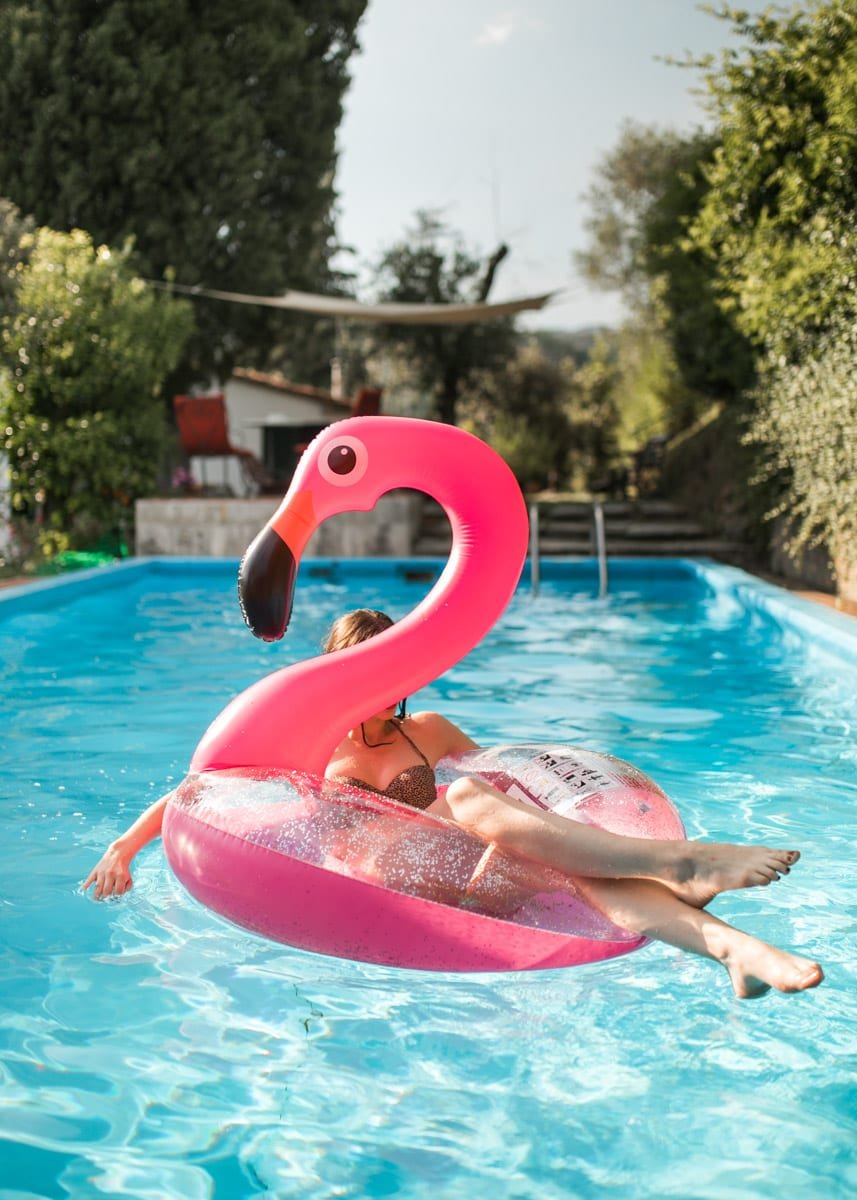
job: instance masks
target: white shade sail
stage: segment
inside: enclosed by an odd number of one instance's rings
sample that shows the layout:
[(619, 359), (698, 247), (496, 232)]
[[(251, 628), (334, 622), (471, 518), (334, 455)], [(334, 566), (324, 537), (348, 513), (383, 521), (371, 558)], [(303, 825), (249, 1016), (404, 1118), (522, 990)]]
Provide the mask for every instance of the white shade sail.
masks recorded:
[(260, 296), (157, 281), (148, 281), (155, 286), (182, 294), (238, 303), (264, 306), (308, 313), (319, 317), (340, 318), (372, 323), (445, 325), (473, 323), (510, 316), (525, 310), (540, 310), (554, 296), (555, 292), (496, 303), (464, 304), (438, 304), (392, 303), (365, 304), (347, 298), (323, 296), (292, 290), (278, 296)]

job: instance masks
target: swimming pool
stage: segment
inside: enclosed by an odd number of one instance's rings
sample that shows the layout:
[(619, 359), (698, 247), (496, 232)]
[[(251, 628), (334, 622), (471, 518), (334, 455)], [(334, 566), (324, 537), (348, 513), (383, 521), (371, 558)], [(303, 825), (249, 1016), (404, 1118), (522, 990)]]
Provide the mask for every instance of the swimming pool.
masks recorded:
[(720, 969), (657, 945), (599, 966), (521, 975), (436, 976), (326, 959), (257, 940), (195, 905), (171, 877), (157, 846), (139, 856), (133, 892), (121, 901), (97, 906), (76, 889), (109, 840), (183, 772), (198, 737), (228, 696), (273, 667), (315, 653), (327, 623), (344, 608), (368, 603), (401, 615), (429, 588), (440, 564), (368, 562), (341, 564), (305, 562), (291, 631), (279, 645), (259, 644), (243, 628), (235, 597), (235, 562), (143, 562), (0, 596), (3, 746), (2, 927), (0, 1196), (427, 1197), (656, 1197), (853, 1196), (857, 1190), (857, 1095), (854, 843), (857, 836), (857, 642), (848, 619), (816, 610), (728, 568), (678, 562), (612, 564), (610, 597), (596, 599), (592, 563), (545, 563), (538, 597), (523, 588), (484, 645), (419, 697), (421, 707), (439, 707), (482, 741), (574, 741), (630, 759), (655, 778), (678, 802), (691, 836), (799, 845), (805, 858), (787, 882), (718, 899), (716, 912), (762, 937), (822, 960), (828, 979), (815, 993), (738, 1003)]

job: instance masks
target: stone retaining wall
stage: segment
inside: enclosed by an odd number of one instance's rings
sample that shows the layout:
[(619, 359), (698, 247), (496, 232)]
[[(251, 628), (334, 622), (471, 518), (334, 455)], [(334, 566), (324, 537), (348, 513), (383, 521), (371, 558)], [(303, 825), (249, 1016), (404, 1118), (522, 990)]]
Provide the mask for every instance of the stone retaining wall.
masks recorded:
[(848, 570), (842, 562), (834, 564), (827, 546), (818, 546), (806, 549), (794, 559), (786, 548), (791, 526), (786, 518), (775, 519), (770, 553), (771, 569), (777, 574), (788, 580), (817, 588), (822, 591), (836, 594), (850, 603), (857, 603), (857, 564)]
[[(250, 499), (181, 497), (137, 500), (135, 508), (136, 532), (136, 553), (140, 555), (210, 557), (241, 557), (249, 544), (271, 517), (278, 504), (271, 497)], [(302, 557), (407, 557), (412, 554), (419, 517), (420, 500), (417, 494), (403, 491), (384, 495), (371, 512), (352, 512), (339, 515), (323, 523), (310, 541)]]

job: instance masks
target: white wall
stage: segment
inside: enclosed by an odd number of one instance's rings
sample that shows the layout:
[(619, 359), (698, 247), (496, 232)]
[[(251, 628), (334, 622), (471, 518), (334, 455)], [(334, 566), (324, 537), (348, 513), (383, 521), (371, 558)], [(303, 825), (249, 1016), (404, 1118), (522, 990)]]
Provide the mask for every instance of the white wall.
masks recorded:
[(263, 440), (260, 422), (281, 420), (285, 424), (303, 425), (316, 422), (323, 424), (348, 415), (348, 408), (344, 404), (339, 415), (328, 405), (316, 400), (292, 395), (240, 378), (231, 378), (224, 389), (232, 442), (253, 451), (258, 457), (262, 456)]
[[(263, 423), (268, 422), (300, 425), (314, 423), (321, 425), (348, 415), (348, 408), (344, 404), (340, 414), (331, 406), (319, 401), (293, 395), (240, 378), (231, 378), (223, 388), (226, 406), (230, 440), (234, 446), (250, 450), (261, 460), (263, 453)], [(243, 497), (249, 494), (239, 461), (235, 457), (202, 459), (194, 456), (189, 467), (196, 481), (215, 487), (227, 486), (235, 496)]]

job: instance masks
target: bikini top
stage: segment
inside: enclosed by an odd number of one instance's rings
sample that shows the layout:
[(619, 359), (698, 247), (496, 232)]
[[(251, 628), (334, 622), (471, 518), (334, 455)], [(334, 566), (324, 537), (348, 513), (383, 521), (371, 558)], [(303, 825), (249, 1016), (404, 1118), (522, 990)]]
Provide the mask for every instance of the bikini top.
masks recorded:
[(435, 774), (424, 754), (398, 723), (394, 725), (422, 760), (422, 764), (417, 764), (402, 771), (383, 789), (376, 788), (356, 777), (339, 776), (335, 777), (342, 782), (351, 784), (364, 790), (387, 796), (402, 803), (421, 810), (428, 808), (437, 798)]

